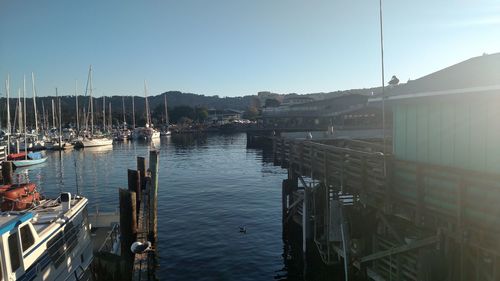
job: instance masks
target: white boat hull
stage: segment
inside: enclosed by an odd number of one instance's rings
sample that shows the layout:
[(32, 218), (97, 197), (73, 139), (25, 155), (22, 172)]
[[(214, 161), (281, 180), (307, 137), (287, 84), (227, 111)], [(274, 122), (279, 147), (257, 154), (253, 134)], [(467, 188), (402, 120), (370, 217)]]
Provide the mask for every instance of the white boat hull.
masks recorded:
[(112, 139), (86, 139), (81, 141), (83, 147), (90, 147), (105, 146), (112, 145), (113, 141)]

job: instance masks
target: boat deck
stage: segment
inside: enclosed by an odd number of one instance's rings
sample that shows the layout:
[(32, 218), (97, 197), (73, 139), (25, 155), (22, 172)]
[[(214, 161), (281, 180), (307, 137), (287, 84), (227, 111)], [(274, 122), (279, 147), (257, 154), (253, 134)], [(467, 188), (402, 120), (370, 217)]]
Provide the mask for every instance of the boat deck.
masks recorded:
[[(40, 205), (23, 211), (0, 212), (0, 234), (10, 231), (17, 223), (21, 222), (21, 223), (31, 219), (31, 222), (37, 233), (40, 234), (50, 225), (58, 219), (63, 217), (64, 213), (60, 202), (55, 199), (45, 199), (40, 201)], [(82, 198), (75, 198), (70, 201), (72, 206), (76, 205)]]
[(91, 230), (91, 234), (93, 245), (93, 251), (94, 253), (98, 252), (104, 248), (107, 250), (112, 252), (113, 243), (115, 239), (114, 235), (116, 235), (119, 222), (119, 213), (115, 212), (111, 213), (95, 213), (89, 215), (89, 221), (92, 227)]

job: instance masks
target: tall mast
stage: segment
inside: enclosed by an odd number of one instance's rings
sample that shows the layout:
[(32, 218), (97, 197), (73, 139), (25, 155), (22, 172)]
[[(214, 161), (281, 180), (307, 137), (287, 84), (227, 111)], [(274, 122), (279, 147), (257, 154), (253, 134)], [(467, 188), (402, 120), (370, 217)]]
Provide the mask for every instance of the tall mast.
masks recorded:
[(111, 101), (107, 104), (109, 104), (109, 108), (108, 113), (109, 117), (108, 122), (108, 127), (109, 127), (108, 129), (111, 133), (112, 129), (112, 114), (111, 105)]
[(169, 121), (167, 107), (167, 102), (166, 93), (164, 97), (165, 114), (165, 123), (168, 129)]
[(79, 124), (79, 114), (78, 97), (78, 93), (77, 88), (78, 80), (75, 80), (75, 94), (76, 112), (76, 121), (77, 135), (78, 135), (80, 131)]
[(25, 137), (24, 135), (25, 149), (25, 159), (27, 159), (27, 137), (26, 112), (26, 83), (25, 74), (23, 77), (23, 100), (24, 106), (23, 111), (24, 127), (24, 131)]
[(48, 126), (47, 124), (46, 115), (44, 104), (44, 102), (42, 99), (42, 120), (43, 118), (42, 126), (43, 130), (46, 130)]
[(126, 119), (125, 116), (125, 109), (124, 100), (124, 96), (122, 96), (122, 108), (123, 120), (123, 124), (125, 130)]
[(37, 108), (36, 101), (36, 97), (35, 82), (34, 73), (32, 72), (32, 82), (33, 100), (34, 113), (35, 121), (35, 131), (37, 139), (38, 137), (38, 132), (39, 130), (38, 125)]
[(134, 96), (132, 96), (132, 110), (133, 124), (133, 128), (134, 130), (136, 126), (135, 119), (135, 109), (134, 100)]
[(56, 127), (55, 118), (55, 108), (54, 99), (51, 99), (52, 107), (52, 128), (55, 128)]
[(91, 130), (91, 135), (93, 136), (94, 131), (93, 114), (93, 102), (92, 91), (93, 93), (92, 86), (92, 67), (90, 64), (89, 73), (89, 81), (90, 89), (89, 87), (90, 105), (90, 112)]
[(59, 148), (63, 147), (62, 146), (62, 122), (61, 105), (61, 100), (59, 96), (58, 95), (58, 90), (56, 87), (56, 97), (58, 104), (58, 112), (59, 118), (58, 116), (59, 122)]
[(7, 108), (6, 106), (7, 114), (7, 128), (8, 138), (7, 153), (10, 154), (10, 139), (11, 131), (10, 112), (10, 97), (9, 99), (10, 91), (10, 75), (7, 76), (6, 85), (6, 92)]
[(150, 125), (149, 112), (149, 108), (147, 96), (147, 89), (146, 80), (144, 80), (144, 89), (145, 101), (146, 117), (146, 127), (150, 127), (151, 123)]
[(103, 133), (106, 127), (106, 116), (105, 107), (106, 109), (105, 102), (105, 96), (103, 96), (102, 115), (103, 113)]
[(9, 74), (5, 83), (6, 91), (6, 98), (7, 102), (6, 106), (7, 114), (7, 132), (10, 136), (11, 131), (10, 112), (10, 76)]
[(22, 113), (21, 102), (21, 89), (18, 89), (18, 96), (17, 113), (18, 125), (19, 133), (22, 133), (23, 123), (22, 116), (21, 118)]

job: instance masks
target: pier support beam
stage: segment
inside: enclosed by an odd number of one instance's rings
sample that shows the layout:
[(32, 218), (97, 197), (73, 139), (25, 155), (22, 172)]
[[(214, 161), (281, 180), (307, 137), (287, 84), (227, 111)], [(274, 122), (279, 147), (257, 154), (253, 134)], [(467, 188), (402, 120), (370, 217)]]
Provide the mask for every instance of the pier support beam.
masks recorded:
[(303, 251), (304, 255), (306, 254), (307, 250), (307, 245), (308, 243), (311, 239), (311, 229), (310, 216), (311, 218), (310, 210), (311, 212), (310, 203), (312, 195), (312, 188), (308, 186), (304, 187), (304, 197), (302, 209), (302, 229), (303, 247)]
[(154, 244), (156, 244), (158, 238), (157, 235), (157, 205), (158, 183), (158, 178), (159, 156), (159, 150), (152, 150), (149, 155), (150, 171), (151, 182), (150, 187), (149, 194), (150, 218), (149, 223), (150, 223), (148, 236), (149, 240)]
[(145, 189), (146, 181), (145, 182), (146, 172), (146, 162), (144, 157), (137, 157), (137, 171), (139, 172), (140, 180), (140, 185), (141, 189)]
[(127, 263), (132, 263), (134, 259), (134, 255), (130, 249), (131, 244), (136, 241), (137, 231), (136, 193), (125, 189), (119, 189), (120, 220), (121, 244), (121, 255)]
[(128, 190), (136, 193), (136, 214), (138, 215), (139, 213), (142, 195), (141, 189), (140, 172), (136, 170), (128, 169)]

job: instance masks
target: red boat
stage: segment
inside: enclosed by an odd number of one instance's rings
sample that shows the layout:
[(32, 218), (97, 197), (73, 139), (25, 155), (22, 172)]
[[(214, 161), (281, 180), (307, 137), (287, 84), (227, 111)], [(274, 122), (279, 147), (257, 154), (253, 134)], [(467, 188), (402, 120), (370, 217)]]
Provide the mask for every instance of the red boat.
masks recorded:
[(25, 152), (22, 152), (18, 153), (12, 153), (7, 156), (7, 160), (13, 161), (14, 160), (22, 160), (26, 159), (26, 154)]

